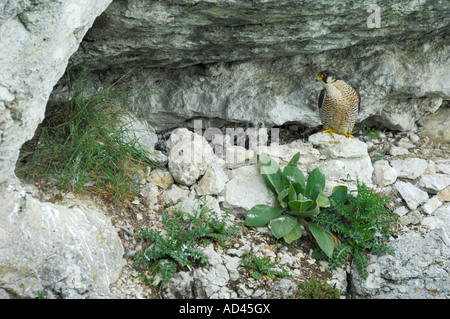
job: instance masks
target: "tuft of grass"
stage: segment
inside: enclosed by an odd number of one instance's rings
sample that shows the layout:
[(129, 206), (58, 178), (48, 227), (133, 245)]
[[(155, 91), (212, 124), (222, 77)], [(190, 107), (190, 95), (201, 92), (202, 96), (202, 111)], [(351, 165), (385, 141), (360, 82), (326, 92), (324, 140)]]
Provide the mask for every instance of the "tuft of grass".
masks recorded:
[(65, 102), (54, 105), (48, 105), (46, 117), (39, 128), (40, 134), (31, 142), (24, 146), (18, 162), (16, 173), (22, 178), (54, 179), (59, 188), (79, 192), (87, 189), (116, 199), (124, 197), (132, 197), (138, 192), (138, 186), (134, 177), (143, 165), (156, 166), (148, 150), (143, 148), (131, 129), (132, 122), (136, 120), (125, 107), (126, 90), (118, 83), (127, 77), (125, 75), (110, 87), (92, 92), (92, 81), (85, 75), (81, 73), (73, 73), (68, 69), (68, 92)]

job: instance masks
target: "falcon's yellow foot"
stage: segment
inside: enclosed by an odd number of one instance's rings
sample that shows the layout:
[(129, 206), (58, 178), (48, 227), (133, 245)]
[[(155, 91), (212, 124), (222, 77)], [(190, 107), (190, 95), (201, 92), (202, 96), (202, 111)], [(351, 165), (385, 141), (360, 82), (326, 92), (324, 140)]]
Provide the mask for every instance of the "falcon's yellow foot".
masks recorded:
[(354, 139), (354, 137), (352, 135), (344, 133), (341, 134), (348, 138), (349, 137)]
[(333, 133), (337, 133), (337, 131), (332, 129), (333, 128), (329, 128), (329, 129), (323, 131), (322, 133), (330, 133), (332, 137), (334, 137)]

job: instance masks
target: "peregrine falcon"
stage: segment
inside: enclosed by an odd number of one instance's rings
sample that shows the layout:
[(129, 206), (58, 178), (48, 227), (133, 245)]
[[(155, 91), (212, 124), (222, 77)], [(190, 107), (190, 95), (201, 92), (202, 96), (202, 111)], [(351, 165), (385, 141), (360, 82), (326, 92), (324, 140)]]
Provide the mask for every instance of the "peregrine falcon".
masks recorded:
[(333, 137), (333, 133), (341, 134), (347, 137), (355, 138), (351, 134), (353, 128), (360, 108), (360, 97), (359, 92), (337, 76), (333, 71), (321, 71), (317, 77), (318, 81), (320, 81), (324, 88), (320, 94), (318, 103), (319, 105), (319, 114), (324, 129), (323, 133), (329, 132)]

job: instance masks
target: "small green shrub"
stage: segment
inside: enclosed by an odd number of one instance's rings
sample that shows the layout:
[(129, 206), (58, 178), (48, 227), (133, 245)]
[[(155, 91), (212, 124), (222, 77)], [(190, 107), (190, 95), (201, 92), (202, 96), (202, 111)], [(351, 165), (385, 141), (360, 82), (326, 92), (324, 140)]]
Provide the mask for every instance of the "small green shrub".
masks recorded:
[(330, 201), (323, 191), (325, 187), (325, 177), (318, 167), (311, 172), (306, 181), (302, 171), (296, 167), (300, 157), (300, 153), (295, 154), (286, 167), (281, 171), (277, 163), (271, 159), (268, 154), (262, 153), (259, 159), (259, 165), (262, 176), (266, 184), (275, 194), (280, 205), (273, 207), (265, 205), (257, 205), (251, 208), (246, 217), (245, 223), (247, 226), (258, 227), (268, 225), (272, 233), (277, 239), (282, 238), (289, 244), (302, 236), (301, 224), (305, 225), (312, 234), (323, 251), (327, 253), (330, 257), (334, 248), (334, 241), (331, 233), (321, 227), (317, 224), (305, 222), (306, 220), (320, 213), (320, 208), (330, 207)]
[(340, 299), (340, 293), (338, 289), (334, 288), (327, 283), (318, 281), (313, 277), (308, 282), (304, 282), (299, 285), (301, 290), (300, 294), (300, 298), (305, 299)]
[(232, 235), (237, 235), (240, 231), (239, 226), (227, 224), (228, 214), (219, 219), (215, 212), (209, 208), (204, 199), (200, 199), (196, 212), (192, 214), (186, 212), (182, 209), (175, 210), (170, 212), (164, 212), (162, 218), (164, 228), (161, 232), (151, 229), (142, 229), (138, 235), (139, 238), (148, 243), (152, 244), (151, 248), (142, 252), (135, 257), (134, 265), (145, 270), (150, 269), (154, 274), (160, 273), (164, 281), (168, 282), (179, 266), (191, 268), (193, 261), (197, 261), (203, 264), (208, 264), (208, 259), (201, 249), (197, 248), (204, 242), (205, 238), (217, 241), (220, 245), (225, 245)]
[(269, 257), (266, 256), (262, 258), (258, 257), (250, 251), (250, 256), (252, 257), (252, 261), (244, 259), (240, 260), (240, 263), (251, 271), (252, 276), (256, 279), (261, 279), (263, 275), (273, 278), (274, 277), (281, 277), (290, 276), (289, 272), (284, 269), (282, 271), (274, 270), (271, 268), (279, 264), (279, 262), (271, 262)]
[(349, 255), (353, 255), (353, 259), (358, 270), (365, 279), (368, 275), (367, 270), (368, 261), (365, 252), (380, 254), (389, 253), (394, 254), (393, 248), (385, 244), (389, 237), (395, 234), (394, 225), (398, 220), (398, 216), (389, 209), (387, 205), (391, 200), (390, 198), (378, 195), (364, 184), (357, 182), (357, 190), (349, 193), (346, 186), (337, 186), (330, 198), (332, 205), (313, 218), (316, 223), (321, 225), (325, 229), (340, 235), (341, 241), (334, 249), (329, 262), (330, 269), (334, 269), (344, 262)]
[(45, 292), (44, 291), (40, 291), (38, 295), (37, 299), (45, 299)]
[(259, 162), (260, 170), (266, 185), (276, 194), (280, 206), (257, 205), (251, 208), (246, 216), (245, 225), (253, 227), (259, 227), (268, 225), (272, 233), (277, 239), (282, 238), (289, 244), (302, 236), (301, 225), (306, 228), (318, 244), (318, 248), (314, 253), (315, 258), (329, 257), (329, 269), (334, 269), (345, 261), (352, 254), (356, 265), (362, 276), (366, 279), (368, 260), (364, 253), (393, 253), (392, 249), (384, 243), (393, 234), (392, 227), (398, 219), (397, 215), (390, 211), (387, 205), (390, 199), (383, 196), (379, 196), (364, 184), (357, 183), (356, 195), (345, 186), (338, 186), (333, 188), (332, 193), (328, 198), (323, 192), (325, 185), (325, 177), (318, 168), (311, 171), (306, 182), (302, 171), (296, 167), (300, 156), (298, 152), (283, 170), (266, 154), (261, 154)]
[(362, 125), (361, 129), (362, 129), (363, 134), (367, 136), (372, 139), (375, 139), (379, 137), (379, 131), (377, 129), (368, 127), (369, 126)]

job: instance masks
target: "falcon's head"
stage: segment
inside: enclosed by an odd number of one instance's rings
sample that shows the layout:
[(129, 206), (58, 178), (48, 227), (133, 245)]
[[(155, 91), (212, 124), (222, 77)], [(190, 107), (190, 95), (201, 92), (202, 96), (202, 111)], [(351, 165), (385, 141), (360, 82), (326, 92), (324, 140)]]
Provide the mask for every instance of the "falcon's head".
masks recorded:
[(326, 70), (321, 72), (320, 72), (318, 76), (317, 75), (317, 80), (321, 82), (324, 87), (326, 87), (326, 85), (334, 82), (338, 79), (337, 75), (334, 72)]

